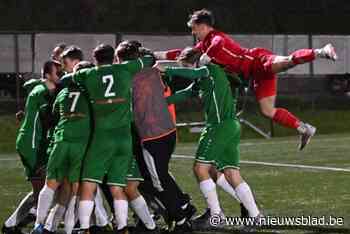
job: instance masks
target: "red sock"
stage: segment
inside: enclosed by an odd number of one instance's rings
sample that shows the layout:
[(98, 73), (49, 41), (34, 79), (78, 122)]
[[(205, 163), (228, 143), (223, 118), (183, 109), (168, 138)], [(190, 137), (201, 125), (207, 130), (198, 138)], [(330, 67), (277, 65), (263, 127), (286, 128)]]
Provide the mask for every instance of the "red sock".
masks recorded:
[(286, 127), (291, 128), (297, 129), (299, 126), (300, 120), (295, 116), (287, 110), (282, 108), (277, 108), (275, 113), (272, 119), (273, 119), (273, 121), (281, 125)]
[(301, 49), (296, 51), (291, 54), (292, 58), (292, 60), (295, 65), (302, 64), (313, 61), (315, 59), (315, 55), (314, 50), (310, 49)]

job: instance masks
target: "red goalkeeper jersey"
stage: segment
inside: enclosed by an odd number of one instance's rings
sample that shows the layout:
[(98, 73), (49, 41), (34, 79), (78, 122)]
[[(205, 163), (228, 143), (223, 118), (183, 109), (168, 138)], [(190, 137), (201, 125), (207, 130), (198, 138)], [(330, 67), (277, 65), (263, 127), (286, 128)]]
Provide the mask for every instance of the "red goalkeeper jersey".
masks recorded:
[[(213, 30), (207, 35), (203, 41), (197, 43), (195, 47), (205, 53), (211, 58), (213, 62), (221, 65), (225, 67), (228, 71), (239, 74), (243, 74), (245, 78), (248, 78), (253, 68), (254, 64), (254, 57), (250, 55), (250, 50), (246, 48), (242, 47), (235, 41), (226, 34), (219, 31)], [(167, 59), (175, 59), (180, 53), (182, 49), (176, 49), (174, 50), (169, 50), (166, 55)]]

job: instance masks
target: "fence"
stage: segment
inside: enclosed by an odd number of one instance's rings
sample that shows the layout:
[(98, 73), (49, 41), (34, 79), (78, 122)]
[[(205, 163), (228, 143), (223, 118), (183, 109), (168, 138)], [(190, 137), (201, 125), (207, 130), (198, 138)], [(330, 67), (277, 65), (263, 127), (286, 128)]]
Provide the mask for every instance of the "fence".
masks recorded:
[[(22, 93), (20, 87), (23, 77), (31, 77), (39, 74), (41, 66), (45, 60), (49, 58), (52, 50), (56, 44), (63, 42), (68, 45), (75, 44), (82, 48), (85, 53), (85, 59), (91, 60), (91, 52), (94, 47), (101, 43), (116, 45), (122, 40), (138, 40), (142, 42), (144, 46), (154, 50), (165, 50), (171, 48), (181, 48), (194, 44), (194, 38), (190, 35), (122, 34), (124, 33), (102, 33), (96, 34), (74, 33), (36, 33), (17, 32), (13, 33), (0, 33), (0, 113), (12, 113), (17, 109), (23, 106)], [(301, 48), (315, 48), (320, 47), (329, 42), (333, 43), (337, 50), (340, 59), (335, 63), (321, 60), (316, 62), (299, 66), (288, 71), (280, 75), (285, 78), (279, 80), (279, 94), (292, 97), (292, 101), (280, 98), (277, 104), (295, 107), (299, 108), (306, 105), (313, 109), (317, 108), (321, 105), (325, 110), (336, 103), (344, 107), (343, 103), (349, 100), (345, 96), (329, 98), (332, 94), (329, 86), (334, 76), (341, 76), (350, 72), (350, 36), (330, 35), (230, 35), (244, 47), (263, 47), (271, 50), (277, 54), (286, 55), (295, 50)], [(253, 113), (257, 113), (257, 109), (254, 104), (254, 109)], [(307, 98), (301, 100), (302, 96)], [(328, 101), (324, 101), (326, 97)], [(332, 98), (336, 98), (335, 102)]]

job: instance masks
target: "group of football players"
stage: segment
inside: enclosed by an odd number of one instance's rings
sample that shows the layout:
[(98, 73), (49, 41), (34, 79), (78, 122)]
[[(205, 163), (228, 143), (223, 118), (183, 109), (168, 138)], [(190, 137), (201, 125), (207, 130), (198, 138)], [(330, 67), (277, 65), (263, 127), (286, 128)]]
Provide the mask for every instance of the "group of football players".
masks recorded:
[[(28, 80), (24, 85), (28, 93), (24, 112), (17, 115), (21, 122), (16, 141), (16, 149), (24, 166), (27, 177), (32, 186), (32, 192), (28, 193), (11, 216), (4, 222), (3, 234), (20, 234), (22, 227), (30, 221), (30, 217), (36, 217), (32, 234), (55, 233), (60, 222), (64, 221), (65, 233), (70, 234), (76, 226), (84, 233), (105, 231), (110, 222), (104, 203), (103, 195), (108, 203), (113, 219), (113, 228), (116, 233), (126, 233), (130, 231), (138, 233), (160, 233), (155, 221), (157, 213), (162, 215), (172, 232), (181, 233), (210, 227), (210, 216), (225, 217), (215, 188), (219, 186), (241, 205), (242, 216), (251, 217), (257, 225), (262, 214), (257, 205), (250, 187), (240, 174), (240, 124), (236, 116), (236, 108), (239, 86), (251, 83), (262, 113), (276, 123), (296, 130), (300, 135), (299, 150), (304, 149), (317, 129), (301, 121), (286, 109), (275, 107), (277, 80), (276, 74), (301, 64), (320, 58), (336, 60), (337, 56), (331, 43), (320, 49), (300, 49), (287, 56), (276, 55), (263, 48), (246, 49), (242, 47), (230, 37), (214, 28), (214, 18), (210, 11), (204, 9), (191, 13), (188, 25), (199, 42), (195, 47), (165, 51), (150, 51), (136, 41), (123, 41), (116, 48), (103, 44), (97, 46), (93, 52), (94, 62), (84, 61), (83, 51), (77, 46), (57, 45), (49, 60), (43, 64), (41, 80)], [(194, 218), (196, 211), (188, 194), (184, 193), (169, 171), (169, 163), (176, 144), (176, 124), (174, 104), (196, 96), (202, 99), (206, 125), (200, 137), (193, 170), (201, 192), (207, 203), (208, 208), (205, 213)], [(172, 94), (169, 86), (179, 76), (192, 82), (189, 87)], [(128, 206), (135, 212), (136, 226), (131, 230), (128, 226)]]

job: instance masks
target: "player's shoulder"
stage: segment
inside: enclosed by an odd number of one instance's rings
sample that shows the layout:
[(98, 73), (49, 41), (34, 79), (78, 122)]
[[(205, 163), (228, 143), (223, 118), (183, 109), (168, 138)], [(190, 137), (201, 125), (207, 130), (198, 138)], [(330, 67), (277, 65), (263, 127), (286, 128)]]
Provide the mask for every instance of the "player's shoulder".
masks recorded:
[(218, 65), (213, 63), (210, 63), (204, 66), (209, 70), (209, 72), (215, 71), (219, 71), (223, 70), (221, 66)]
[(38, 84), (42, 84), (43, 83), (41, 79), (30, 79), (23, 84), (23, 88), (28, 92), (32, 91), (34, 87), (38, 85)]
[(48, 91), (48, 89), (45, 83), (42, 82), (37, 84), (36, 83), (35, 88), (34, 86), (30, 93), (30, 96), (34, 96), (46, 94)]
[(63, 88), (57, 95), (57, 97), (60, 97), (68, 94), (69, 93), (69, 89), (66, 87), (67, 88)]

